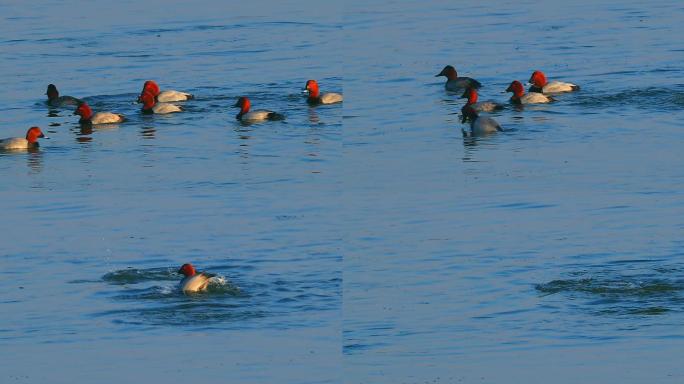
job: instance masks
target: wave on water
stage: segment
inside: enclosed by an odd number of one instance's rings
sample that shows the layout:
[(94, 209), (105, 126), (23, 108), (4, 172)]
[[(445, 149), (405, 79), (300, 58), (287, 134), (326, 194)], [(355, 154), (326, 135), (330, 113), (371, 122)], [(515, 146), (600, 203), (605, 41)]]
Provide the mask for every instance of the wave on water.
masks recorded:
[(684, 311), (684, 279), (682, 275), (683, 269), (678, 267), (657, 267), (646, 270), (617, 270), (613, 268), (575, 272), (568, 279), (559, 279), (535, 285), (536, 290), (540, 292), (542, 297), (558, 294), (569, 300), (568, 303), (579, 304), (591, 312), (600, 315), (658, 315), (673, 311)]
[[(106, 282), (116, 285), (130, 285), (154, 281), (172, 281), (179, 282), (182, 276), (177, 272), (175, 268), (166, 267), (164, 268), (152, 268), (144, 269), (128, 268), (107, 273), (101, 278)], [(162, 298), (171, 295), (181, 294), (176, 285), (172, 287), (166, 286), (154, 286), (143, 289), (139, 289), (139, 294), (130, 294), (131, 290), (129, 289), (127, 295), (117, 296), (120, 298), (139, 299)], [(228, 294), (237, 295), (241, 294), (240, 289), (223, 276), (218, 275), (211, 278), (206, 292), (200, 294)]]
[(602, 108), (609, 108), (613, 107), (628, 106), (640, 109), (659, 111), (667, 111), (674, 108), (679, 109), (684, 107), (684, 86), (676, 86), (674, 87), (652, 87), (628, 89), (619, 91), (615, 93), (578, 94), (575, 98), (569, 101), (570, 104), (581, 107)]
[(166, 268), (152, 268), (144, 269), (128, 268), (107, 273), (101, 278), (105, 281), (111, 284), (121, 285), (128, 284), (134, 284), (151, 281), (156, 281), (163, 280), (167, 281), (172, 280), (179, 280), (179, 275), (174, 268), (164, 267)]

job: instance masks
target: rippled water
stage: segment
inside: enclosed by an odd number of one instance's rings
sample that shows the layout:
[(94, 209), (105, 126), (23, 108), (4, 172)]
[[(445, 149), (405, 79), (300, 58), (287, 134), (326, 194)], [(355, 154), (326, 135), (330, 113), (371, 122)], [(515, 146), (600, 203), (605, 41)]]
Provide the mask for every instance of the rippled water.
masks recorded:
[[(684, 299), (682, 126), (679, 122), (684, 104), (684, 50), (680, 45), (684, 7), (676, 1), (455, 3), (451, 1), (347, 2), (336, 5), (316, 2), (98, 2), (28, 3), (13, 1), (0, 3), (1, 137), (22, 136), (30, 125), (40, 125), (50, 137), (37, 152), (0, 153), (1, 243), (0, 360), (1, 382), (186, 382), (192, 379), (247, 383), (438, 383), (574, 382), (681, 383)], [(487, 137), (462, 138), (459, 112), (464, 100), (444, 90), (443, 79), (434, 77), (447, 63), (483, 83), (480, 99), (506, 102), (505, 89), (512, 80), (526, 81), (534, 69), (543, 69), (550, 78), (579, 83), (582, 91), (558, 96), (555, 104), (503, 110), (492, 115), (507, 131)], [(48, 83), (55, 83), (63, 94), (85, 98), (93, 108), (126, 114), (127, 123), (84, 130), (68, 109), (47, 109), (43, 94)], [(143, 117), (134, 101), (144, 81), (155, 78), (163, 89), (180, 89), (196, 95), (179, 115)], [(187, 261), (218, 276), (206, 294), (185, 296), (176, 290), (178, 266)], [(233, 104), (239, 95), (251, 96), (254, 107), (285, 113), (285, 121), (251, 125), (237, 124)], [(344, 106), (307, 107), (300, 91), (308, 78), (317, 78), (325, 90), (345, 91)]]
[[(684, 317), (682, 187), (684, 179), (681, 120), (684, 97), (684, 53), (679, 43), (684, 9), (678, 2), (524, 2), (464, 3), (441, 1), (351, 5), (344, 26), (348, 50), (354, 58), (345, 69), (344, 184), (351, 211), (345, 216), (348, 233), (343, 279), (345, 378), (352, 383), (645, 383), (676, 383), (684, 381), (681, 359)], [(487, 137), (463, 139), (459, 113), (463, 100), (443, 89), (444, 78), (433, 77), (447, 64), (483, 83), (479, 98), (504, 102), (510, 95), (503, 92), (512, 80), (527, 81), (534, 69), (543, 69), (550, 78), (578, 83), (583, 87), (579, 93), (559, 95), (557, 103), (520, 109), (510, 108), (491, 115), (508, 131)]]

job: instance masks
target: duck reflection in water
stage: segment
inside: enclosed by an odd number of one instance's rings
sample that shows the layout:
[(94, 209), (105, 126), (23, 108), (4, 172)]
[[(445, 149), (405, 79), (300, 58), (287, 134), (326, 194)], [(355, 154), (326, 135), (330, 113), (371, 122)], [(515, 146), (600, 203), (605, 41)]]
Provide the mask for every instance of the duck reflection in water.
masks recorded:
[(321, 124), (319, 116), (317, 113), (315, 108), (309, 108), (308, 111), (308, 119), (311, 124), (315, 124), (316, 125)]
[(35, 148), (31, 148), (27, 150), (28, 154), (27, 155), (27, 165), (31, 173), (38, 173), (42, 172), (43, 168), (43, 153), (38, 146)]
[(143, 126), (145, 127), (141, 127), (140, 134), (143, 139), (155, 139), (156, 137), (156, 130), (154, 127), (150, 126)]

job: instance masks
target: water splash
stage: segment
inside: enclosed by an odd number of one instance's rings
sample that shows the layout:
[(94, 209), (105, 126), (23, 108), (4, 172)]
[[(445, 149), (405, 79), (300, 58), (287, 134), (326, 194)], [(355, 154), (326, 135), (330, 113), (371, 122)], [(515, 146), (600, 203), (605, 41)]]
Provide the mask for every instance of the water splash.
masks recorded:
[(618, 269), (622, 264), (615, 263), (613, 267), (571, 273), (569, 278), (553, 280), (549, 282), (536, 285), (535, 289), (544, 297), (552, 295), (560, 295), (574, 305), (580, 304), (580, 308), (597, 315), (661, 315), (673, 311), (679, 311), (684, 310), (684, 278), (680, 277), (680, 267), (666, 267), (660, 266), (648, 269), (639, 268), (634, 264), (628, 264), (626, 268)]
[(149, 281), (168, 280), (178, 280), (179, 275), (174, 268), (165, 267), (167, 268), (152, 268), (144, 269), (128, 268), (107, 273), (101, 278), (105, 281), (111, 284), (121, 285), (128, 284), (136, 284)]

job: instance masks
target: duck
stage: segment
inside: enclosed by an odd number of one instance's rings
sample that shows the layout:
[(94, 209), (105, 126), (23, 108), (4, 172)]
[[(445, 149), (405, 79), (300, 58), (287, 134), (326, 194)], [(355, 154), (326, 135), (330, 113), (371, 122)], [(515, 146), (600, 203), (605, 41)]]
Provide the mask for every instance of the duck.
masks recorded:
[(47, 88), (46, 94), (48, 98), (47, 104), (53, 107), (59, 107), (76, 106), (83, 102), (79, 99), (72, 96), (59, 96), (59, 92), (54, 84), (49, 84)]
[(73, 114), (81, 116), (79, 122), (82, 124), (91, 124), (95, 125), (100, 124), (113, 124), (123, 122), (125, 119), (124, 115), (108, 112), (98, 112), (94, 114), (91, 108), (86, 102), (82, 102), (74, 112)]
[(308, 80), (305, 85), (304, 92), (308, 93), (307, 103), (310, 105), (322, 105), (338, 103), (343, 101), (343, 95), (339, 93), (335, 93), (331, 92), (322, 94), (320, 94), (318, 83), (314, 80)]
[(446, 65), (442, 71), (434, 76), (436, 77), (443, 76), (447, 77), (447, 82), (445, 83), (445, 87), (446, 91), (459, 92), (466, 88), (470, 87), (478, 89), (482, 87), (481, 83), (474, 79), (467, 77), (458, 77), (456, 69), (450, 65)]
[(461, 109), (462, 115), (462, 123), (470, 122), (470, 132), (463, 130), (463, 136), (480, 136), (503, 131), (502, 127), (497, 121), (490, 117), (480, 116), (472, 106), (467, 104)]
[(178, 106), (173, 104), (165, 103), (157, 103), (155, 96), (150, 92), (143, 92), (139, 99), (143, 103), (142, 112), (145, 114), (166, 114), (180, 112), (183, 110)]
[(47, 138), (43, 133), (39, 127), (35, 126), (28, 129), (25, 138), (18, 137), (1, 139), (0, 142), (0, 149), (5, 150), (32, 149), (39, 147), (38, 138)]
[(142, 96), (145, 92), (149, 92), (153, 94), (157, 102), (170, 102), (185, 101), (194, 98), (193, 94), (173, 90), (169, 90), (161, 91), (157, 83), (152, 80), (147, 80), (144, 84), (141, 94), (138, 99), (138, 102), (142, 102), (141, 100)]
[(536, 92), (532, 92), (525, 94), (523, 84), (516, 80), (509, 85), (505, 92), (512, 92), (514, 96), (511, 96), (510, 101), (514, 104), (534, 104), (547, 103), (555, 101), (555, 99), (549, 96)]
[(491, 101), (486, 101), (478, 102), (478, 94), (476, 88), (468, 87), (464, 92), (461, 98), (468, 98), (466, 105), (470, 106), (478, 112), (492, 112), (504, 109), (504, 105)]
[(210, 282), (211, 278), (215, 276), (215, 275), (203, 272), (197, 272), (193, 265), (189, 263), (185, 263), (179, 268), (178, 273), (184, 275), (184, 276), (179, 285), (179, 289), (184, 293), (192, 293), (206, 291)]
[(248, 97), (242, 96), (237, 101), (234, 107), (238, 107), (241, 108), (240, 112), (236, 115), (236, 119), (243, 122), (257, 122), (269, 120), (282, 120), (285, 118), (284, 115), (271, 111), (267, 110), (260, 110), (250, 111), (250, 107), (251, 103)]
[(541, 71), (535, 70), (530, 77), (529, 81), (532, 85), (528, 91), (531, 92), (535, 92), (547, 94), (556, 93), (563, 93), (576, 91), (580, 89), (578, 85), (571, 83), (566, 82), (554, 81), (548, 82), (545, 74)]

